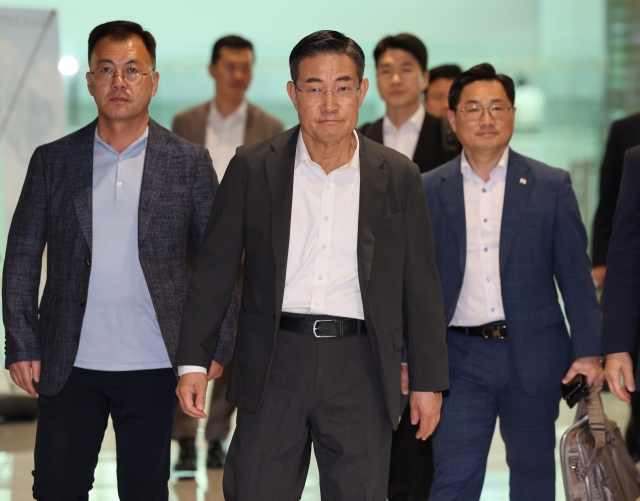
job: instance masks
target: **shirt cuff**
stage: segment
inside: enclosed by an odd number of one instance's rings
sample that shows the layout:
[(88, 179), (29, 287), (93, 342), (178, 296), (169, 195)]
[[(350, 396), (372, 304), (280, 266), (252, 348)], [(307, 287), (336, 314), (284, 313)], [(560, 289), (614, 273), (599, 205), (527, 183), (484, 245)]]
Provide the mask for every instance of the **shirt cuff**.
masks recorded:
[(186, 365), (184, 366), (179, 366), (178, 369), (178, 376), (182, 376), (188, 373), (196, 372), (200, 372), (206, 374), (208, 372), (206, 368), (200, 366)]

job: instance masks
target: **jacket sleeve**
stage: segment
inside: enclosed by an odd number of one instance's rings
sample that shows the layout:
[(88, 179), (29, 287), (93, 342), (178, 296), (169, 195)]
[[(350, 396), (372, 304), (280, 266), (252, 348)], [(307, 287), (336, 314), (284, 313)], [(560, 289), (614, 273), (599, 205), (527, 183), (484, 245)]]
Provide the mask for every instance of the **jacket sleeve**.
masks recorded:
[(6, 369), (15, 362), (41, 360), (38, 338), (38, 297), (41, 274), (42, 257), (47, 238), (47, 192), (41, 148), (37, 148), (31, 159), (18, 203), (13, 216), (8, 237), (3, 273), (3, 318), (5, 330), (5, 363)]
[(554, 230), (553, 261), (554, 275), (562, 295), (570, 327), (574, 359), (591, 356), (600, 355), (601, 321), (599, 307), (591, 274), (591, 265), (587, 252), (587, 234), (581, 219), (577, 200), (572, 187), (569, 172), (563, 172), (557, 197)]
[(404, 285), (403, 310), (406, 323), (404, 334), (407, 347), (410, 389), (414, 391), (441, 391), (449, 388), (448, 371), (448, 360), (445, 336), (444, 305), (435, 255), (436, 249), (430, 216), (420, 174), (417, 169), (413, 169), (405, 206), (405, 237), (407, 244), (403, 280)]
[(620, 182), (622, 176), (625, 148), (622, 142), (623, 136), (619, 122), (614, 122), (611, 127), (600, 172), (599, 203), (594, 217), (592, 241), (592, 254), (593, 266), (599, 266), (606, 265), (609, 242), (611, 236), (613, 220), (620, 187)]
[(610, 244), (606, 282), (604, 290), (604, 308), (602, 350), (603, 354), (626, 352), (634, 354), (637, 341), (640, 310), (640, 149), (634, 149), (635, 155), (630, 152), (626, 155), (618, 205), (615, 214)]
[(189, 283), (184, 309), (176, 358), (176, 366), (191, 365), (208, 367), (216, 352), (222, 324), (235, 287), (235, 278), (244, 246), (244, 213), (245, 187), (244, 161), (236, 155), (231, 161), (226, 171), (223, 182), (217, 192), (206, 228), (202, 245), (198, 253), (193, 274)]

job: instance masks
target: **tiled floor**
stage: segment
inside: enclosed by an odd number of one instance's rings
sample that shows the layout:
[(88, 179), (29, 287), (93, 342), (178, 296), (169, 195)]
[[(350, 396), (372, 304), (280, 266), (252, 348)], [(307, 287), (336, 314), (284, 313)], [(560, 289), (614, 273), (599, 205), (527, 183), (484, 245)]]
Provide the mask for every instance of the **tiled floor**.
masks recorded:
[[(35, 423), (19, 423), (15, 424), (0, 424), (0, 501), (25, 501), (31, 499), (31, 471), (32, 467)], [(221, 478), (221, 471), (207, 470), (204, 466), (206, 447), (204, 439), (199, 437), (199, 468), (195, 479), (180, 480), (176, 475), (172, 475), (170, 486), (170, 500), (175, 501), (222, 501)], [(95, 484), (90, 496), (90, 501), (117, 501), (115, 451), (113, 432), (109, 427), (100, 455)], [(500, 436), (496, 435), (492, 444), (484, 489), (481, 501), (508, 501), (508, 471), (504, 460), (505, 452)], [(608, 416), (617, 421), (623, 430), (628, 420), (629, 408), (609, 394), (602, 394)], [(302, 501), (318, 501), (319, 497), (317, 468), (313, 460)], [(558, 441), (573, 420), (574, 412), (562, 404), (561, 413), (556, 425)], [(558, 469), (557, 484), (557, 500), (564, 500), (561, 475)], [(178, 452), (175, 448), (172, 450), (173, 460)]]

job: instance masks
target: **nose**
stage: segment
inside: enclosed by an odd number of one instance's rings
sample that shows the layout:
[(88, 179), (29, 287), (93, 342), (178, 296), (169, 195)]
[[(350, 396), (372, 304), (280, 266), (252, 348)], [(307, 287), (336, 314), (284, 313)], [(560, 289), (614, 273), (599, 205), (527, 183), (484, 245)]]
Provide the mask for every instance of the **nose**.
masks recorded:
[(483, 109), (482, 112), (480, 119), (480, 124), (482, 125), (489, 124), (493, 124), (495, 121), (489, 110), (490, 109)]
[(337, 111), (337, 100), (334, 94), (333, 90), (329, 90), (324, 93), (323, 104), (323, 111), (328, 112), (333, 112)]
[(126, 83), (122, 72), (116, 72), (113, 79), (112, 84), (113, 87), (116, 88), (121, 87), (125, 87)]

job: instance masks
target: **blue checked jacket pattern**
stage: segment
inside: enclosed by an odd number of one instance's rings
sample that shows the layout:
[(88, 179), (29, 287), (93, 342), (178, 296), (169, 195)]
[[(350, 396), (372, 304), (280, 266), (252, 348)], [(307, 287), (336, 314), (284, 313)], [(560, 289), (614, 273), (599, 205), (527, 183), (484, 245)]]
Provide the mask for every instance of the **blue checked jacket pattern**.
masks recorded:
[[(94, 136), (97, 121), (59, 140), (35, 149), (10, 228), (4, 266), (2, 288), (6, 367), (18, 361), (42, 360), (42, 371), (37, 390), (41, 395), (53, 395), (59, 392), (67, 381), (77, 354), (90, 277), (92, 248), (92, 193)], [(138, 246), (140, 263), (147, 283), (169, 358), (174, 362), (187, 286), (187, 257), (190, 243), (197, 253), (200, 246), (218, 184), (208, 152), (202, 147), (190, 143), (150, 120), (139, 206)], [(234, 294), (225, 319), (215, 359), (225, 365), (232, 357), (238, 306), (237, 294)], [(47, 265), (46, 285), (38, 308), (38, 299), (42, 256), (46, 245)]]
[[(599, 355), (601, 320), (593, 282), (590, 274), (591, 266), (587, 253), (587, 237), (568, 173), (510, 151), (507, 172), (501, 230), (499, 255), (502, 295), (509, 337), (508, 341), (519, 382), (528, 395), (534, 396), (559, 387), (561, 380), (575, 358)], [(463, 281), (466, 257), (466, 227), (461, 156), (422, 176), (436, 240), (436, 258), (442, 286), (447, 326), (454, 314)], [(558, 288), (562, 294), (571, 334), (568, 330), (558, 297)]]

